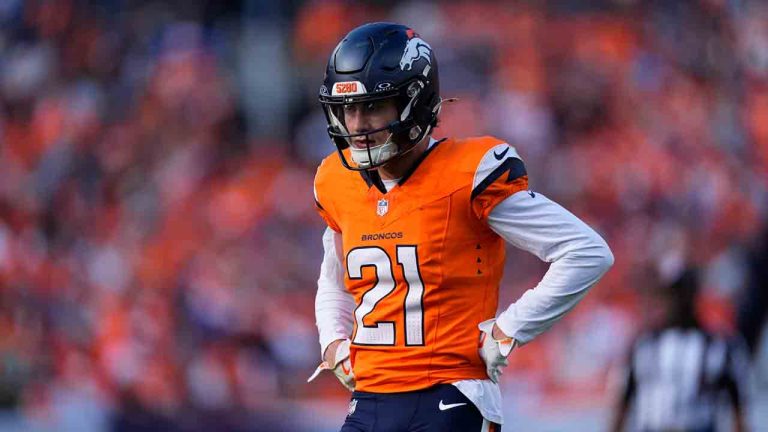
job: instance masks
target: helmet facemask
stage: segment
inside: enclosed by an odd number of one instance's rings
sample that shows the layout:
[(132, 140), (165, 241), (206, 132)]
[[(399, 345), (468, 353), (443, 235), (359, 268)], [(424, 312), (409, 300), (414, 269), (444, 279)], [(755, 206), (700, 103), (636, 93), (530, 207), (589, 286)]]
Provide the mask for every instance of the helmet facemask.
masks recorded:
[[(427, 104), (420, 100), (423, 96), (424, 83), (420, 80), (413, 80), (386, 94), (339, 98), (320, 98), (328, 123), (328, 132), (336, 145), (345, 168), (358, 171), (373, 169), (383, 165), (393, 159), (410, 151), (429, 134), (436, 123), (439, 104), (434, 111), (423, 112)], [(369, 103), (394, 98), (399, 116), (386, 126), (354, 134), (350, 133), (345, 124), (343, 110), (346, 105), (360, 103)], [(372, 135), (388, 130), (389, 134), (384, 143), (373, 145), (367, 144), (365, 148), (356, 147), (352, 142), (355, 137), (364, 137), (373, 141)], [(345, 148), (350, 148), (350, 156), (354, 165), (350, 164), (343, 152)], [(416, 121), (419, 116), (429, 116), (428, 121)], [(420, 125), (427, 123), (427, 128)]]

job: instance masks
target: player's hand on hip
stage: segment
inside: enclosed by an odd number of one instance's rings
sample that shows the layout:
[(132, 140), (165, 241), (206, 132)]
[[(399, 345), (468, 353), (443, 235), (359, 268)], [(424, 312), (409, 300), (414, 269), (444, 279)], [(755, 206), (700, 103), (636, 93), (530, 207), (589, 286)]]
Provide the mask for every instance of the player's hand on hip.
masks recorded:
[[(516, 342), (513, 338), (507, 337), (495, 324), (495, 319), (490, 319), (479, 324), (478, 327), (481, 331), (479, 353), (486, 366), (486, 370), (488, 377), (497, 384), (502, 373), (502, 368), (508, 365), (507, 357), (515, 346)], [(502, 338), (494, 338), (494, 333), (498, 336), (502, 335)]]
[(323, 359), (329, 364), (335, 364), (335, 358), (336, 352), (340, 344), (346, 340), (344, 339), (337, 339), (329, 344), (324, 354)]
[(348, 338), (343, 340), (335, 341), (326, 349), (326, 360), (321, 363), (307, 381), (308, 382), (313, 381), (323, 370), (331, 370), (340, 382), (350, 391), (354, 391), (355, 383), (355, 378), (352, 370), (350, 358), (350, 344), (351, 342)]

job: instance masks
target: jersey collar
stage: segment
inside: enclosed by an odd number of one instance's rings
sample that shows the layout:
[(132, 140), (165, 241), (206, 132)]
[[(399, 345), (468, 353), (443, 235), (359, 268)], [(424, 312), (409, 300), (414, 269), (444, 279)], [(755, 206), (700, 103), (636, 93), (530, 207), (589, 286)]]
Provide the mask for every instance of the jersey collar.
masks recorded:
[[(398, 185), (402, 186), (407, 181), (420, 165), (433, 150), (438, 147), (439, 144), (446, 140), (446, 137), (440, 140), (436, 140), (430, 136), (430, 141), (428, 147), (399, 180)], [(387, 190), (377, 170), (372, 170), (360, 171), (360, 175), (366, 183), (367, 187), (375, 186), (382, 194), (386, 194)]]

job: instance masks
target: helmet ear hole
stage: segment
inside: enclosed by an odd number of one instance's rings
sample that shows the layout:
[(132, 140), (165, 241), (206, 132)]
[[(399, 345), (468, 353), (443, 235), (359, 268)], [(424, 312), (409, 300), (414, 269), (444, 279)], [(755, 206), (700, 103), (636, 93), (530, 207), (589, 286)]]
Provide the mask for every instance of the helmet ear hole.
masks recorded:
[(409, 85), (406, 93), (409, 98), (413, 98), (418, 95), (421, 89), (420, 82), (415, 82)]
[(409, 137), (412, 141), (417, 139), (421, 133), (422, 132), (422, 128), (418, 126), (414, 126), (410, 131), (409, 133)]

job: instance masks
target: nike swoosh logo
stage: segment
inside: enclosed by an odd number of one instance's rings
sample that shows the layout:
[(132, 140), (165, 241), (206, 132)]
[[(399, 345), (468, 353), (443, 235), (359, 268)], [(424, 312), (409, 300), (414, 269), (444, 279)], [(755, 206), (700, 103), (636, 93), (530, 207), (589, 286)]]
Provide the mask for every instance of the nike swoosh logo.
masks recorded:
[(467, 403), (444, 404), (442, 400), (440, 400), (439, 405), (439, 410), (442, 411), (465, 405), (467, 405)]
[(498, 154), (494, 151), (494, 157), (498, 160), (502, 160), (502, 158), (506, 155), (509, 150), (509, 147), (507, 147), (502, 153)]

